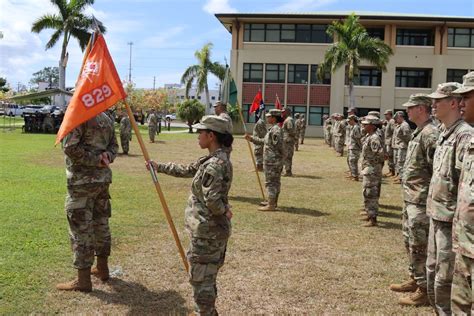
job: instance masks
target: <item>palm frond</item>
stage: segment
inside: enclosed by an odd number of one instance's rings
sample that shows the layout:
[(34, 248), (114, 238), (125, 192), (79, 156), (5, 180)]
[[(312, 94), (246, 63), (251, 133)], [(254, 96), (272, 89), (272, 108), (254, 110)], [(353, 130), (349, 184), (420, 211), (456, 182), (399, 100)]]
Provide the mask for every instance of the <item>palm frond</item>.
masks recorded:
[(68, 4), (66, 0), (51, 0), (51, 3), (56, 7), (57, 7), (63, 20), (66, 20), (68, 17), (70, 12), (68, 6)]
[(218, 62), (214, 62), (209, 65), (209, 69), (211, 73), (217, 77), (220, 81), (223, 81), (225, 77), (226, 67), (221, 64)]
[(77, 39), (82, 51), (84, 51), (88, 43), (91, 36), (91, 33), (84, 29), (74, 28), (70, 30), (71, 37), (72, 36)]
[(52, 34), (52, 35), (50, 39), (47, 43), (46, 45), (46, 49), (50, 49), (50, 48), (54, 47), (54, 46), (58, 41), (60, 37), (63, 33), (63, 30), (61, 29), (56, 31)]
[(186, 83), (185, 88), (185, 98), (188, 99), (189, 97), (189, 92), (192, 86), (192, 84), (194, 80), (194, 78), (190, 78)]
[(46, 14), (37, 19), (33, 24), (31, 30), (32, 32), (39, 33), (43, 30), (46, 29), (50, 29), (59, 30), (63, 28), (63, 22), (60, 16), (59, 16), (55, 14)]
[(191, 66), (190, 66), (186, 69), (181, 78), (181, 83), (183, 84), (187, 82), (188, 80), (192, 78), (193, 79), (198, 75), (199, 69), (199, 65), (193, 65)]

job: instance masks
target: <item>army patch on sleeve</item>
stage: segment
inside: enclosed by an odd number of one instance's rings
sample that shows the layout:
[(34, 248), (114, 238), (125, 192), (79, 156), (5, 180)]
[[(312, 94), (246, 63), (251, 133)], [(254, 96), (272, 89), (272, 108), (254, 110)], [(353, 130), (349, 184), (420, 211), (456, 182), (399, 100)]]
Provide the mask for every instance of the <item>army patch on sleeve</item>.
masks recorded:
[(214, 176), (208, 173), (205, 173), (203, 177), (203, 178), (202, 182), (203, 186), (207, 188), (208, 187), (212, 184), (214, 180)]
[(273, 144), (279, 143), (278, 142), (278, 135), (277, 134), (273, 134), (272, 136), (272, 140)]
[(375, 152), (379, 151), (380, 147), (378, 142), (371, 142), (371, 145), (370, 143), (372, 151)]

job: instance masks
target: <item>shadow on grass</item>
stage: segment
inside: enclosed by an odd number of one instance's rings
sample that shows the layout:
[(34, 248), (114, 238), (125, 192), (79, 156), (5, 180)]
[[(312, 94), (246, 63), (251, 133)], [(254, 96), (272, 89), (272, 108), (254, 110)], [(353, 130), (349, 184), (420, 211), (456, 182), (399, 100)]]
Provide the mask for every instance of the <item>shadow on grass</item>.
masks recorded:
[(378, 227), (384, 229), (390, 229), (402, 231), (402, 227), (401, 223), (386, 222), (382, 222), (378, 221)]
[(242, 202), (247, 203), (258, 205), (259, 205), (260, 202), (262, 202), (262, 198), (258, 197), (253, 197), (235, 196), (229, 196), (229, 200), (234, 201)]
[(295, 174), (291, 177), (295, 178), (299, 178), (316, 179), (321, 179), (323, 178), (319, 176), (309, 175)]
[(388, 205), (380, 204), (379, 207), (382, 208), (389, 210), (393, 210), (400, 211), (401, 213), (402, 209), (402, 206)]
[(141, 154), (130, 154), (130, 153), (126, 155), (127, 154), (119, 153), (118, 152), (118, 156), (123, 157), (121, 158), (130, 157), (140, 157), (144, 155)]
[(129, 308), (127, 315), (148, 315), (157, 313), (167, 315), (187, 315), (189, 312), (186, 307), (186, 301), (178, 292), (171, 290), (156, 292), (151, 291), (141, 284), (133, 282), (129, 282), (116, 278), (111, 278), (106, 284), (111, 288), (111, 293), (96, 289), (89, 294), (101, 300), (108, 304), (127, 305)]
[(285, 207), (278, 207), (277, 211), (275, 212), (282, 212), (291, 214), (302, 215), (317, 217), (323, 216), (327, 216), (329, 214), (317, 210), (305, 208)]
[(388, 212), (381, 211), (379, 210), (378, 212), (379, 216), (386, 218), (392, 218), (401, 219), (401, 214), (396, 214)]

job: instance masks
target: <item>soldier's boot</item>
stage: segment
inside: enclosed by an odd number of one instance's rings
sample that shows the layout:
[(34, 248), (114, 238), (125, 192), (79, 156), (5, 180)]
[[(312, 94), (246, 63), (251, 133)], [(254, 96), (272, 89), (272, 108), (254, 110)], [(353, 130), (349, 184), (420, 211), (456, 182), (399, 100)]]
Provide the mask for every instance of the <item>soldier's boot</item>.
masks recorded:
[(351, 179), (353, 181), (354, 181), (358, 182), (359, 181), (359, 177), (357, 176), (351, 176), (350, 180)]
[(367, 214), (363, 214), (365, 215), (360, 215), (362, 216), (358, 219), (361, 221), (367, 221), (367, 223), (370, 219)]
[(409, 280), (399, 284), (390, 284), (389, 289), (396, 292), (412, 292), (416, 290), (417, 290), (418, 287), (415, 280), (412, 278)]
[(417, 287), (416, 291), (405, 297), (403, 297), (399, 299), (399, 304), (401, 305), (414, 306), (428, 306), (429, 302), (426, 288)]
[(263, 206), (258, 208), (259, 211), (275, 211), (276, 209), (276, 200), (274, 199), (269, 199), (268, 204), (269, 205)]
[(263, 206), (267, 206), (268, 205), (268, 201), (263, 201), (259, 203), (261, 204), (259, 205)]
[(91, 274), (99, 279), (104, 282), (108, 280), (109, 276), (108, 257), (97, 257), (97, 262), (96, 267), (91, 268)]
[(365, 224), (363, 224), (363, 227), (374, 227), (378, 226), (377, 222), (376, 217), (370, 217), (369, 219), (368, 217), (368, 222)]
[(78, 277), (70, 282), (60, 283), (56, 285), (56, 289), (61, 290), (68, 291), (72, 291), (91, 292), (92, 290), (91, 274), (91, 270), (92, 269), (89, 268), (85, 269), (78, 269)]
[(401, 184), (401, 180), (400, 177), (396, 177), (393, 182), (395, 184)]
[(360, 211), (359, 215), (362, 216), (368, 217), (367, 216), (367, 212), (365, 210), (361, 210), (363, 211)]

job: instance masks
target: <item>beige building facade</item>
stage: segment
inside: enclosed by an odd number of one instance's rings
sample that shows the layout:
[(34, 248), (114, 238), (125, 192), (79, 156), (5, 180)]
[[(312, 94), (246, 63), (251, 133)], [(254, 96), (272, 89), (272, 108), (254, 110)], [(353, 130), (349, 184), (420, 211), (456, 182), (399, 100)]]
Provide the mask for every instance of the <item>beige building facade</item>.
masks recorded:
[[(247, 112), (256, 93), (261, 89), (267, 109), (272, 107), (278, 97), (282, 105), (292, 108), (293, 113), (305, 113), (307, 124), (307, 136), (322, 136), (322, 116), (336, 112), (343, 113), (349, 104), (348, 88), (344, 67), (329, 75), (322, 81), (316, 77), (317, 66), (323, 61), (325, 52), (334, 41), (325, 31), (328, 25), (334, 21), (345, 19), (349, 13), (287, 14), (253, 14), (233, 13), (215, 15), (232, 36), (231, 67), (238, 89), (238, 99), (243, 108), (246, 122), (251, 124), (255, 118)], [(411, 94), (420, 92), (427, 93), (435, 89), (438, 83), (449, 81), (462, 81), (462, 75), (474, 69), (474, 17), (460, 17), (388, 14), (356, 14), (360, 17), (360, 22), (372, 36), (380, 38), (393, 49), (394, 54), (390, 59), (386, 72), (382, 72), (367, 63), (363, 63), (354, 89), (356, 104), (360, 116), (371, 110), (398, 110)]]

